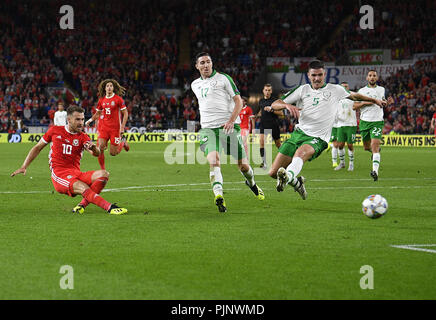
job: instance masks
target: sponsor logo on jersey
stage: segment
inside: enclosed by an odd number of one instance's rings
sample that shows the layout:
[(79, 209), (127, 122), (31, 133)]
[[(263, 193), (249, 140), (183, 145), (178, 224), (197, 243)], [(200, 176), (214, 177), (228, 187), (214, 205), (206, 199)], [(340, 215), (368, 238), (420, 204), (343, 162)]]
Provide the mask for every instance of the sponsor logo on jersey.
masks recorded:
[(71, 179), (72, 177), (72, 175), (68, 175), (67, 178), (67, 179)]

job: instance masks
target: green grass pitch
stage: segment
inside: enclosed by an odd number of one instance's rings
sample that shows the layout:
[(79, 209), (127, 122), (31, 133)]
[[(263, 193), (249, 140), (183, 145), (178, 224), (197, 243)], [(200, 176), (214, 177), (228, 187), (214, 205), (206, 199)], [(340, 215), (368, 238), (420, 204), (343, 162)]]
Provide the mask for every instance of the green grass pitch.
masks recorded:
[[(224, 188), (228, 211), (224, 214), (217, 212), (209, 182), (208, 165), (167, 165), (162, 154), (168, 144), (132, 144), (130, 152), (111, 157), (106, 153), (107, 169), (111, 175), (103, 197), (130, 209), (126, 216), (110, 216), (94, 205), (89, 206), (84, 215), (71, 215), (71, 208), (81, 200), (56, 193), (51, 183), (46, 148), (28, 169), (27, 176), (10, 176), (22, 163), (32, 144), (1, 144), (0, 155), (0, 299), (266, 299), (436, 299), (436, 253), (436, 215), (435, 202), (436, 180), (436, 149), (383, 147), (379, 182), (374, 182), (369, 175), (371, 166), (369, 153), (357, 148), (354, 172), (333, 171), (329, 152), (305, 165), (302, 172), (307, 180), (308, 199), (304, 202), (291, 188), (282, 193), (275, 192), (275, 181), (265, 174), (255, 177), (267, 196), (264, 202), (257, 200), (245, 185), (236, 165), (223, 165)], [(388, 200), (389, 209), (385, 217), (373, 221), (361, 213), (361, 202), (367, 195), (380, 193)], [(60, 268), (66, 264), (74, 268), (74, 290), (62, 289)], [(359, 271), (366, 264), (373, 268), (373, 289), (361, 289), (360, 282), (367, 274)], [(85, 153), (82, 162), (82, 171), (99, 169), (97, 159)], [(419, 251), (396, 248), (391, 245), (417, 245), (434, 245), (420, 248), (431, 251)]]

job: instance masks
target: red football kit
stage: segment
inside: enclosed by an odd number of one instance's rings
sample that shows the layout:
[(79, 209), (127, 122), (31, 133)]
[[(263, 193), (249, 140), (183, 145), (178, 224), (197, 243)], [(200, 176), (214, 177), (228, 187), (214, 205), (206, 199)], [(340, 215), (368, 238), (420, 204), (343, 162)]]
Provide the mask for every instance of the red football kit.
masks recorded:
[(254, 115), (253, 114), (251, 107), (247, 106), (243, 108), (240, 113), (239, 116), (241, 120), (240, 126), (241, 128), (241, 135), (247, 135), (249, 132), (251, 125), (251, 121), (250, 116)]
[(84, 149), (84, 143), (91, 140), (86, 133), (72, 133), (68, 131), (68, 126), (53, 126), (46, 132), (42, 138), (43, 142), (51, 144), (49, 155), (49, 164), (51, 172), (51, 176), (53, 184), (57, 192), (74, 197), (73, 190), (73, 185), (78, 179), (90, 186), (92, 182), (91, 178), (94, 171), (80, 172), (80, 163)]
[(123, 99), (118, 95), (114, 94), (111, 98), (104, 97), (99, 99), (97, 107), (97, 110), (101, 111), (101, 115), (99, 119), (99, 123), (98, 127), (99, 133), (99, 139), (110, 140), (111, 144), (115, 145), (119, 145), (121, 141), (120, 131), (121, 123), (121, 119), (120, 114), (122, 110), (126, 109), (125, 103)]

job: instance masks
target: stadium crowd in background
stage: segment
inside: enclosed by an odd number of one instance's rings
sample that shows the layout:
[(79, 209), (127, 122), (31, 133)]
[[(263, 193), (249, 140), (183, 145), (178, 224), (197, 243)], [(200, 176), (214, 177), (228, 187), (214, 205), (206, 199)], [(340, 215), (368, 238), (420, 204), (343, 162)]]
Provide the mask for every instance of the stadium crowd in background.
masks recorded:
[[(197, 53), (203, 51), (208, 52), (217, 59), (216, 69), (231, 75), (243, 95), (248, 95), (248, 91), (265, 65), (265, 57), (297, 57), (316, 56), (319, 41), (327, 37), (343, 17), (346, 1), (326, 2), (268, 1), (247, 1), (237, 0), (224, 4), (218, 0), (195, 3), (189, 16), (190, 20), (189, 28), (191, 37), (191, 52), (192, 58)], [(318, 29), (313, 33), (313, 25)]]
[(391, 58), (395, 60), (411, 59), (415, 53), (434, 52), (436, 48), (435, 39), (436, 21), (430, 12), (435, 12), (436, 8), (436, 2), (429, 0), (423, 0), (415, 2), (388, 0), (373, 0), (364, 2), (374, 8), (374, 30), (364, 30), (360, 28), (359, 21), (362, 16), (359, 12), (359, 7), (355, 6), (351, 15), (339, 34), (335, 36), (320, 58), (325, 61), (335, 62), (346, 59), (348, 50), (365, 49), (391, 49)]
[(399, 134), (425, 134), (434, 133), (430, 131), (430, 123), (434, 113), (436, 112), (436, 55), (433, 58), (423, 59), (416, 62), (414, 66), (406, 70), (402, 70), (383, 81), (381, 81), (381, 85), (387, 88), (394, 99), (395, 103), (384, 109), (385, 125), (383, 134), (387, 134), (391, 132)]
[[(384, 32), (369, 31), (364, 39), (362, 31), (351, 27), (358, 25), (358, 6), (349, 6), (346, 1), (316, 3), (278, 0), (273, 2), (236, 0), (224, 5), (220, 0), (211, 0), (206, 3), (189, 1), (191, 12), (176, 14), (180, 1), (159, 2), (155, 0), (144, 3), (132, 0), (117, 2), (97, 0), (92, 2), (81, 0), (75, 2), (76, 21), (74, 30), (60, 30), (58, 25), (49, 21), (59, 21), (58, 2), (32, 2), (5, 0), (0, 5), (0, 23), (3, 31), (0, 38), (0, 132), (24, 132), (28, 126), (48, 126), (52, 124), (58, 101), (68, 102), (62, 93), (50, 96), (45, 89), (49, 86), (67, 86), (76, 92), (79, 98), (75, 103), (83, 107), (88, 119), (97, 103), (97, 84), (104, 78), (117, 78), (128, 90), (124, 99), (129, 112), (127, 127), (145, 127), (147, 131), (172, 128), (186, 129), (188, 121), (199, 121), (198, 106), (188, 85), (197, 76), (191, 66), (178, 64), (182, 33), (187, 33), (191, 58), (200, 51), (206, 51), (217, 58), (216, 69), (231, 75), (242, 94), (246, 96), (265, 66), (265, 58), (271, 56), (317, 56), (319, 39), (329, 39), (332, 45), (326, 47), (326, 54), (320, 58), (330, 62), (340, 58), (350, 49), (363, 49), (370, 43), (372, 47), (392, 49), (394, 59), (410, 58), (416, 52), (434, 52), (435, 22), (425, 13), (435, 11), (435, 2), (422, 0), (419, 5), (376, 0), (371, 3), (382, 10), (375, 10), (376, 27)], [(434, 58), (416, 62), (414, 66), (380, 82), (395, 99), (395, 104), (385, 109), (385, 133), (430, 133), (430, 122), (436, 106), (435, 93), (436, 67)], [(181, 88), (182, 96), (152, 95), (155, 88)], [(281, 132), (292, 132), (295, 121), (286, 117), (280, 120)], [(354, 17), (336, 34), (332, 32), (348, 15)]]

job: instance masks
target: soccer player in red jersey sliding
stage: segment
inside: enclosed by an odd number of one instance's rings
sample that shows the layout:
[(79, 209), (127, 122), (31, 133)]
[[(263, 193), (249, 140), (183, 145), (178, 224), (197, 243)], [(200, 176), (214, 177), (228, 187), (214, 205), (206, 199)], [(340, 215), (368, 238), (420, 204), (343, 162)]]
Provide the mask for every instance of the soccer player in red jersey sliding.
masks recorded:
[(127, 213), (127, 209), (118, 207), (117, 205), (109, 203), (98, 194), (102, 191), (108, 180), (109, 173), (105, 170), (81, 172), (80, 167), (80, 162), (83, 154), (83, 150), (87, 150), (96, 157), (100, 155), (100, 149), (95, 146), (91, 141), (88, 135), (83, 132), (84, 124), (84, 111), (81, 107), (75, 106), (70, 106), (67, 110), (67, 117), (68, 125), (64, 126), (54, 126), (49, 129), (40, 140), (29, 152), (22, 166), (11, 174), (11, 177), (21, 173), (25, 175), (28, 167), (31, 163), (50, 142), (49, 164), (51, 172), (51, 177), (54, 188), (58, 192), (73, 197), (77, 195), (83, 195), (83, 201), (73, 209), (73, 213), (83, 213), (87, 204), (92, 203), (100, 207), (109, 213), (118, 215)]
[[(119, 84), (115, 79), (106, 79), (101, 81), (98, 87), (98, 93), (99, 99), (95, 114), (84, 124), (88, 125), (92, 122), (98, 119), (99, 120), (98, 131), (98, 144), (100, 151), (100, 155), (98, 159), (101, 169), (105, 170), (104, 150), (106, 150), (108, 140), (110, 140), (110, 155), (114, 156), (120, 153), (123, 148), (127, 151), (129, 151), (130, 147), (122, 136), (128, 117), (128, 112), (123, 99), (120, 97), (124, 95), (126, 89)], [(122, 121), (120, 119), (120, 112), (123, 116)]]

